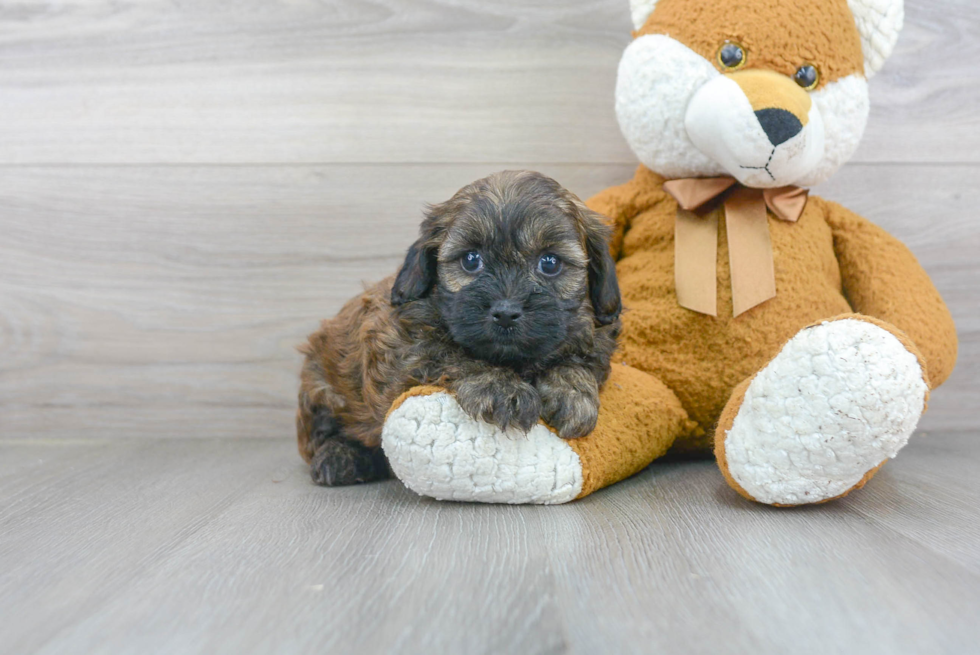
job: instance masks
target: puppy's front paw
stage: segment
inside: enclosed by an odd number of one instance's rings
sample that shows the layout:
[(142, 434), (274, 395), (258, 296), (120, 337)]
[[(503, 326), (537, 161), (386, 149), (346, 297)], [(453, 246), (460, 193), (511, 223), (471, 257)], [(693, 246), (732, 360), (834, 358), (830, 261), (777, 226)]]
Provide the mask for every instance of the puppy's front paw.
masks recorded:
[(537, 387), (543, 403), (542, 419), (558, 432), (559, 436), (566, 439), (584, 437), (593, 431), (597, 423), (599, 410), (599, 387), (594, 375), (584, 368), (569, 366), (555, 368), (541, 376), (537, 381)]
[(567, 439), (583, 437), (591, 433), (594, 429), (598, 420), (599, 406), (599, 400), (596, 394), (579, 392), (567, 388), (554, 390), (550, 392), (541, 394), (543, 407), (542, 418), (546, 423), (556, 430), (561, 438)]
[(537, 423), (541, 415), (541, 400), (536, 388), (520, 379), (504, 380), (497, 378), (480, 377), (459, 382), (455, 388), (457, 401), (462, 409), (473, 418), (479, 418), (504, 430), (514, 426), (526, 433)]

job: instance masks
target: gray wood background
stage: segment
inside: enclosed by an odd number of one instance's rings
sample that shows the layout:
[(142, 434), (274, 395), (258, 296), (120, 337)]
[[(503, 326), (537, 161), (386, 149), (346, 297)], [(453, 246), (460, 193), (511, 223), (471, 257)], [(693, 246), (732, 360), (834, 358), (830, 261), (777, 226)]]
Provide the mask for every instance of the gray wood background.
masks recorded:
[(220, 653), (271, 652), (553, 652), (969, 653), (980, 643), (980, 443), (976, 415), (980, 385), (980, 9), (978, 0), (907, 0), (907, 27), (894, 58), (872, 83), (873, 111), (865, 140), (854, 161), (818, 192), (859, 211), (906, 241), (932, 275), (954, 313), (962, 340), (959, 367), (933, 399), (919, 436), (865, 491), (832, 505), (782, 512), (745, 503), (727, 488), (711, 462), (664, 463), (581, 502), (558, 508), (479, 507), (422, 500), (394, 482), (331, 491), (312, 486), (294, 450), (292, 422), (299, 358), (293, 347), (366, 282), (391, 273), (416, 232), (422, 206), (493, 170), (529, 167), (550, 174), (583, 197), (629, 178), (635, 165), (612, 113), (615, 69), (629, 32), (627, 0), (24, 0), (0, 3), (0, 652)]
[[(539, 168), (584, 197), (630, 177), (636, 162), (619, 133), (612, 106), (616, 64), (629, 38), (627, 0), (517, 1), (434, 0), (124, 1), (0, 3), (0, 436), (5, 437), (290, 437), (298, 362), (294, 346), (366, 282), (391, 273), (416, 231), (422, 203), (445, 199), (459, 186), (494, 170), (513, 167)], [(980, 5), (975, 0), (909, 1), (908, 24), (895, 57), (872, 83), (873, 112), (865, 141), (853, 162), (820, 191), (875, 220), (907, 242), (933, 276), (954, 312), (963, 344), (958, 369), (933, 402), (924, 424), (928, 429), (971, 429), (980, 383), (980, 141)]]

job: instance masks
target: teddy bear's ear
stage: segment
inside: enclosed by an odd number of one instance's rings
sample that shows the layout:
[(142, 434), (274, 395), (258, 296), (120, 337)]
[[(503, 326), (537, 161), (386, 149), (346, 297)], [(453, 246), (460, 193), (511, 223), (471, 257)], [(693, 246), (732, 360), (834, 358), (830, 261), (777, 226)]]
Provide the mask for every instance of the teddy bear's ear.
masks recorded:
[(891, 55), (904, 22), (904, 0), (847, 0), (851, 10), (854, 15), (861, 38), (865, 64), (865, 77), (870, 78), (881, 69), (887, 59)]
[(630, 0), (632, 21), (635, 29), (640, 30), (654, 10), (658, 0)]

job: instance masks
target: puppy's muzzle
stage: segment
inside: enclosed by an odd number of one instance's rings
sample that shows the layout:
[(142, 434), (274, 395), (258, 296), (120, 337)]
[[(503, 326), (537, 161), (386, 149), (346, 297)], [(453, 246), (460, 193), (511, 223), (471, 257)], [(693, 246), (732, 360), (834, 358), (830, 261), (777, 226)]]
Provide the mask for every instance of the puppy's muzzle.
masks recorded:
[(495, 301), (491, 306), (490, 311), (491, 317), (494, 323), (503, 328), (507, 328), (511, 327), (520, 320), (523, 315), (523, 310), (520, 303), (509, 299)]

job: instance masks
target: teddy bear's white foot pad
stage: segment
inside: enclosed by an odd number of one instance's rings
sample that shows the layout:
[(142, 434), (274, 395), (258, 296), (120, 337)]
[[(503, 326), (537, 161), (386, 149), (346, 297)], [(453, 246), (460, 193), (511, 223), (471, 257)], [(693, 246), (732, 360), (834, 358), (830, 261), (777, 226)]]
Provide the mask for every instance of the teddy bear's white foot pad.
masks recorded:
[(776, 358), (751, 381), (724, 443), (729, 474), (752, 498), (767, 504), (792, 505), (811, 503), (836, 498), (854, 488), (867, 474), (905, 446), (924, 410), (927, 388), (918, 359), (891, 333), (867, 321), (844, 319), (806, 328), (789, 341)]
[(449, 393), (438, 393), (408, 397), (390, 413), (383, 428), (382, 445), (394, 473), (406, 486), (421, 495), (443, 500), (520, 504), (559, 504), (574, 500), (582, 490), (583, 476), (579, 458), (569, 445), (542, 424), (535, 425), (527, 435), (518, 430), (503, 431), (485, 422), (470, 418)]

